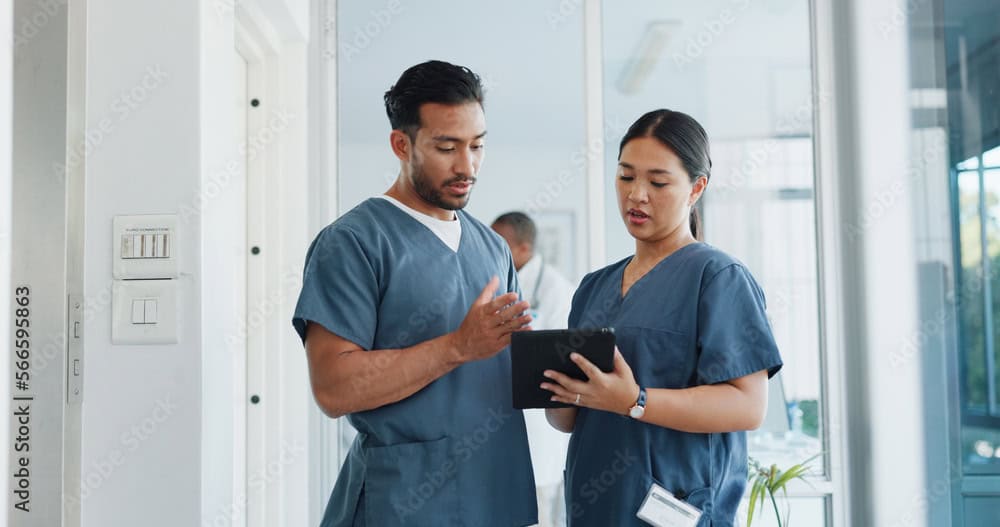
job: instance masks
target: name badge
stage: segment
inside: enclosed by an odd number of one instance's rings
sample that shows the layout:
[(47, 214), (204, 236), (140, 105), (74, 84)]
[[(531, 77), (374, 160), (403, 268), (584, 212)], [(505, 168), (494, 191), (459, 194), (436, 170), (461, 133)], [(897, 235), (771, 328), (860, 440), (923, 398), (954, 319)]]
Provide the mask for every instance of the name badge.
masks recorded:
[(654, 483), (648, 493), (637, 513), (637, 517), (655, 527), (696, 527), (702, 512), (689, 504), (675, 498), (673, 494)]

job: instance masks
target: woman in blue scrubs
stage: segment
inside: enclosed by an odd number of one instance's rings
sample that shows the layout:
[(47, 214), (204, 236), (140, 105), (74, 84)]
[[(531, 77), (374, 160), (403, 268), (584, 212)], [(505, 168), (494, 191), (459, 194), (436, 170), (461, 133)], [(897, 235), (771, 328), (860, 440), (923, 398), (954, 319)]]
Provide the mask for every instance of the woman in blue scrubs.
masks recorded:
[(634, 255), (585, 276), (575, 295), (568, 325), (572, 328), (614, 327), (617, 337), (614, 372), (605, 374), (576, 353), (571, 357), (589, 377), (585, 383), (548, 370), (542, 387), (553, 392), (553, 400), (573, 404), (575, 408), (546, 410), (550, 423), (571, 435), (566, 467), (567, 515), (571, 526), (646, 525), (636, 515), (654, 483), (702, 512), (698, 526), (732, 526), (747, 480), (746, 431), (758, 428), (766, 412), (767, 382), (782, 364), (765, 312), (764, 294), (744, 265), (718, 249), (699, 241), (695, 204), (707, 187), (711, 166), (707, 133), (691, 116), (667, 109), (646, 113), (630, 127), (620, 144), (616, 189), (621, 216), (636, 245)]

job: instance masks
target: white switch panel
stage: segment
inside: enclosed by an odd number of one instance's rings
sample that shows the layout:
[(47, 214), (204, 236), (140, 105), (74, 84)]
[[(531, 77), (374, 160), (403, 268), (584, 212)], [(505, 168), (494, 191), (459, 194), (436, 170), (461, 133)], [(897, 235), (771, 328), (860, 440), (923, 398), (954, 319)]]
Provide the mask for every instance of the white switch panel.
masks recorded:
[(69, 313), (68, 340), (68, 357), (71, 368), (67, 368), (67, 402), (71, 404), (78, 404), (82, 402), (83, 378), (83, 329), (84, 317), (83, 313), (84, 301), (83, 296), (69, 295), (68, 300)]
[(112, 288), (112, 305), (113, 309), (112, 332), (112, 344), (173, 344), (178, 342), (177, 311), (177, 294), (178, 280), (161, 279), (163, 280), (114, 280)]
[(127, 279), (150, 279), (173, 278), (178, 276), (177, 239), (177, 215), (133, 215), (131, 216), (115, 216), (113, 222), (113, 276), (116, 280)]

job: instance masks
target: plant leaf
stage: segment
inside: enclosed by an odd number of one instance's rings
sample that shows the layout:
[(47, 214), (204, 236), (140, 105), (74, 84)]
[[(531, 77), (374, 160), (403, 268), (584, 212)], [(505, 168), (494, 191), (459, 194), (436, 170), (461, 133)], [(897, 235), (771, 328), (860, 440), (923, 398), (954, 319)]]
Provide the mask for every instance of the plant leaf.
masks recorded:
[(791, 467), (776, 479), (773, 484), (773, 490), (784, 490), (787, 483), (796, 478), (801, 478), (808, 470), (808, 468), (800, 464)]
[[(769, 497), (775, 506), (775, 513), (780, 526), (782, 521), (781, 516), (790, 519), (791, 512), (790, 506), (787, 502), (787, 486), (792, 480), (797, 479), (810, 483), (804, 476), (811, 470), (810, 463), (823, 453), (817, 453), (799, 464), (793, 465), (786, 470), (782, 470), (775, 464), (765, 467), (757, 459), (748, 458), (748, 481), (751, 485), (747, 517), (747, 527), (751, 526), (756, 513), (763, 510)], [(782, 494), (782, 499), (786, 501), (784, 515), (779, 512), (776, 501), (776, 495), (780, 490)]]
[(747, 522), (747, 527), (750, 527), (754, 518), (754, 514), (756, 507), (756, 501), (760, 491), (759, 479), (755, 478), (752, 484), (748, 507)]
[(760, 507), (762, 511), (765, 506), (767, 498), (769, 493), (767, 478), (762, 476), (760, 482), (760, 489), (758, 495), (758, 499)]

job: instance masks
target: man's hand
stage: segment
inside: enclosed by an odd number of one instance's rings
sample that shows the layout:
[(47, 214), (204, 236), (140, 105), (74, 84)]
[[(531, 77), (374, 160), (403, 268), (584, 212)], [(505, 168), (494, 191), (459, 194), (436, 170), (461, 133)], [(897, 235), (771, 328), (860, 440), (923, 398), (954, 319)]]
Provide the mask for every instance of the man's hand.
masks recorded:
[(512, 292), (493, 298), (499, 284), (499, 279), (494, 276), (475, 301), (458, 329), (449, 335), (456, 360), (462, 363), (491, 357), (510, 344), (510, 334), (516, 331), (530, 330), (531, 315), (527, 314), (530, 304), (526, 301), (518, 301), (518, 294)]

